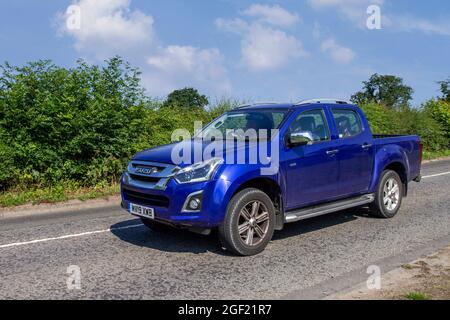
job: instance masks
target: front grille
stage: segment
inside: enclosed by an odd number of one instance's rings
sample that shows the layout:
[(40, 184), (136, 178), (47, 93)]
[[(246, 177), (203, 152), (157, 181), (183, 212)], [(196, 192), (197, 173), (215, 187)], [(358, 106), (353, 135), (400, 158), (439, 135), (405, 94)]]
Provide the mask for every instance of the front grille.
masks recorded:
[(147, 176), (144, 176), (132, 174), (130, 174), (130, 176), (133, 180), (150, 183), (156, 184), (157, 183), (162, 179), (159, 178)]
[(143, 205), (146, 206), (153, 206), (157, 207), (168, 208), (170, 204), (170, 200), (166, 196), (154, 195), (138, 192), (134, 191), (124, 188), (123, 191), (125, 197), (127, 201), (137, 204)]

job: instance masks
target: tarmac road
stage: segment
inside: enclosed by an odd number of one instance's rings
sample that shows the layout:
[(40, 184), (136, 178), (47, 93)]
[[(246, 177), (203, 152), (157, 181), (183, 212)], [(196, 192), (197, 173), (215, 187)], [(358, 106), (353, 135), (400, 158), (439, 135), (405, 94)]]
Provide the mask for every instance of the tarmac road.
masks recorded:
[[(423, 165), (423, 183), (410, 185), (410, 193), (397, 217), (389, 221), (369, 217), (365, 208), (353, 209), (289, 225), (275, 237), (265, 252), (255, 257), (244, 258), (232, 256), (220, 249), (214, 236), (207, 237), (182, 231), (174, 231), (167, 234), (154, 233), (145, 228), (138, 219), (131, 217), (120, 209), (98, 209), (0, 220), (0, 299), (165, 299), (258, 299), (285, 298), (302, 299), (321, 298), (366, 280), (368, 265), (379, 265), (383, 273), (450, 244), (450, 160)], [(81, 289), (67, 289), (68, 276), (67, 268), (73, 265), (79, 266), (81, 273)]]

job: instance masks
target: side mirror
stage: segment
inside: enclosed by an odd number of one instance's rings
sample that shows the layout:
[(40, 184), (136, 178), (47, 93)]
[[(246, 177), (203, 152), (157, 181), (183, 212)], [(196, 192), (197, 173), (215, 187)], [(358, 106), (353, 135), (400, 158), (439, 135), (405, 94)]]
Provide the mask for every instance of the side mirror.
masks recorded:
[(288, 139), (287, 143), (289, 147), (293, 147), (307, 145), (313, 142), (314, 140), (312, 132), (308, 131), (303, 131), (299, 132), (295, 132), (288, 135)]

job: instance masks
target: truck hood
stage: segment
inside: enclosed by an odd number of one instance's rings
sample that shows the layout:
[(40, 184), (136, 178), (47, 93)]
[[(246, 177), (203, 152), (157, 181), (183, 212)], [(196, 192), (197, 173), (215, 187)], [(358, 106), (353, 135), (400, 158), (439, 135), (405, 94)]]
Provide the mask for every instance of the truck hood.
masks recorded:
[[(184, 167), (194, 163), (194, 150), (201, 150), (202, 156), (205, 150), (211, 143), (200, 140), (194, 140), (192, 141), (185, 141), (166, 145), (146, 150), (137, 154), (133, 159), (136, 161), (146, 161), (167, 164), (174, 164)], [(223, 155), (227, 157), (232, 155), (234, 152), (234, 159), (237, 159), (237, 153), (242, 154), (244, 148), (245, 150), (245, 157), (248, 164), (249, 152), (258, 152), (257, 146), (253, 143), (248, 142), (241, 144), (235, 144), (235, 147), (230, 150), (226, 150), (226, 144), (225, 142), (220, 145)], [(172, 157), (172, 153), (176, 147), (179, 150), (187, 150), (191, 149), (191, 158), (189, 163), (175, 164)], [(266, 151), (270, 157), (271, 150), (268, 144)], [(213, 152), (212, 157), (216, 156)], [(270, 141), (264, 143), (270, 144)]]

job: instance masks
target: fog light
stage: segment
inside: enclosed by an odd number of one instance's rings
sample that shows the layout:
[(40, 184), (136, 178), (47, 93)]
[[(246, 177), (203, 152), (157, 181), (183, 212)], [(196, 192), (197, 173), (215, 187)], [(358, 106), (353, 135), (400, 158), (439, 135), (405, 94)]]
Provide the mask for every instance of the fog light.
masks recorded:
[(185, 202), (183, 206), (183, 212), (198, 212), (202, 210), (203, 195), (203, 191), (199, 191), (201, 192), (196, 192), (191, 194), (187, 197)]
[(189, 202), (188, 208), (191, 210), (195, 210), (194, 211), (199, 209), (200, 207), (200, 200), (196, 198), (192, 199)]

